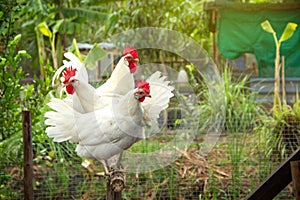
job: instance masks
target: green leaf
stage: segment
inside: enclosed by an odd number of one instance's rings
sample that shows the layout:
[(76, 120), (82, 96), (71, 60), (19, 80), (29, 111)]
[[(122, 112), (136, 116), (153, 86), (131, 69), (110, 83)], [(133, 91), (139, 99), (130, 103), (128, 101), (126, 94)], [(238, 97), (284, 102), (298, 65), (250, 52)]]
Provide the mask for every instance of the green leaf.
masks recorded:
[(13, 40), (9, 41), (9, 42), (10, 49), (11, 47), (14, 53), (14, 50), (17, 44), (18, 44), (22, 37), (21, 34), (19, 34), (15, 36)]
[(272, 27), (269, 21), (267, 20), (265, 20), (265, 21), (261, 23), (261, 25), (262, 29), (266, 31), (267, 32), (274, 34), (275, 32)]
[(77, 43), (75, 37), (72, 42), (72, 45), (70, 50), (68, 51), (71, 52), (78, 57), (78, 59), (82, 62), (84, 59), (84, 55), (81, 54), (78, 48)]
[(64, 20), (65, 19), (61, 19), (60, 21), (59, 19), (53, 27), (53, 34), (56, 34), (58, 31), (60, 27)]
[(291, 23), (291, 22), (286, 25), (288, 26), (286, 26), (284, 31), (280, 38), (279, 42), (282, 42), (287, 40), (291, 37), (292, 37), (298, 25), (294, 23)]
[(47, 154), (52, 158), (54, 158), (55, 154), (55, 151), (51, 151)]
[(22, 35), (21, 37), (21, 34), (19, 34), (15, 36), (13, 40), (16, 44), (17, 43), (21, 40)]
[(38, 27), (39, 31), (44, 35), (51, 38), (52, 36), (52, 34), (46, 23), (47, 22), (43, 22), (39, 24)]
[(35, 20), (31, 20), (27, 21), (23, 23), (22, 23), (21, 27), (24, 28), (29, 27), (27, 26), (35, 25)]
[(1, 11), (0, 12), (0, 19), (1, 19), (4, 13)]
[(7, 60), (6, 58), (2, 57), (0, 57), (0, 66), (3, 67), (4, 67)]
[(94, 68), (95, 64), (95, 62), (104, 58), (107, 54), (107, 52), (100, 47), (96, 42), (94, 45), (87, 55), (85, 61), (84, 59), (84, 64), (85, 64), (87, 68)]
[(26, 50), (19, 50), (16, 56), (16, 57), (19, 56), (21, 57), (22, 55), (22, 57), (31, 58), (30, 54), (27, 53)]

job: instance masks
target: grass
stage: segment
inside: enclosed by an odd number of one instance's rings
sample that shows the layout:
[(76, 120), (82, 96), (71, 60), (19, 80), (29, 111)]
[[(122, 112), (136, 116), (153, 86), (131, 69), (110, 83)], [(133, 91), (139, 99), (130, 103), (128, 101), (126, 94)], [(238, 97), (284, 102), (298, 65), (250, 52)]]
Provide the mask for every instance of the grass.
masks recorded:
[[(137, 153), (149, 153), (157, 151), (164, 147), (164, 144), (162, 143), (158, 143), (158, 142), (153, 140), (152, 138), (151, 140), (145, 139), (147, 140), (142, 140), (132, 145), (128, 151), (134, 152)], [(170, 139), (169, 137), (168, 139)]]

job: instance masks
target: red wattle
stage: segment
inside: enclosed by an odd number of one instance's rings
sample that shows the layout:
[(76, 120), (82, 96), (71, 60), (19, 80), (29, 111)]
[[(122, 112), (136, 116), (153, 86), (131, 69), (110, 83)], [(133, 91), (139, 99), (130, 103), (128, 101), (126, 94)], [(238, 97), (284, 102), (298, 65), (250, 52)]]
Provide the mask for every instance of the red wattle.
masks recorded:
[(145, 97), (142, 97), (138, 99), (141, 103), (142, 102), (145, 100)]
[(67, 85), (66, 88), (67, 93), (70, 94), (74, 94), (75, 90), (75, 88), (71, 85)]
[(130, 73), (134, 73), (137, 69), (137, 64), (134, 62), (129, 62), (129, 65)]

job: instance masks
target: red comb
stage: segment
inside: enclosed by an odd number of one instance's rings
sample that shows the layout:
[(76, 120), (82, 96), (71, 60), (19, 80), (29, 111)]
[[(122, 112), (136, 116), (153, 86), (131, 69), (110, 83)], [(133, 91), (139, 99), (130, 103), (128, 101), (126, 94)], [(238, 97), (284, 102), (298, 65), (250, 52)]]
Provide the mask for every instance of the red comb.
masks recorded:
[(148, 82), (144, 80), (137, 80), (136, 83), (136, 87), (139, 88), (143, 89), (147, 94), (150, 94), (150, 86)]
[(138, 53), (135, 47), (131, 46), (126, 46), (128, 47), (125, 47), (122, 53), (123, 56), (128, 55), (126, 54), (131, 54), (134, 59), (138, 58)]
[(70, 78), (76, 75), (76, 69), (74, 68), (73, 70), (72, 66), (68, 67), (63, 73), (64, 81), (63, 82), (64, 84), (68, 82)]

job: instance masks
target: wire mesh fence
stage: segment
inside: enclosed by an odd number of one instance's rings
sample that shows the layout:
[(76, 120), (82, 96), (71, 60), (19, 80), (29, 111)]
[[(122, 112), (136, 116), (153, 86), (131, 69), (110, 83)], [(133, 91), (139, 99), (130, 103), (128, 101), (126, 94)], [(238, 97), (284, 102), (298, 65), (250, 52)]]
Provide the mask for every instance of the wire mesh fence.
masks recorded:
[[(194, 143), (180, 152), (181, 156), (166, 166), (148, 173), (126, 173), (126, 186), (122, 193), (123, 199), (243, 199), (261, 183), (294, 149), (298, 147), (298, 139), (290, 132), (281, 140), (281, 144), (276, 146), (277, 139), (270, 140), (270, 134), (275, 135), (275, 131), (265, 132), (252, 128), (245, 131), (234, 132), (230, 131), (224, 131), (214, 146), (207, 155), (201, 155), (201, 149), (204, 135), (199, 133), (194, 139)], [(45, 150), (34, 154), (34, 199), (105, 199), (106, 193), (106, 177), (100, 162), (82, 159), (67, 153), (76, 147), (69, 143), (54, 144), (56, 151)], [(19, 164), (1, 163), (1, 171), (0, 175), (1, 185), (1, 199), (24, 199), (23, 180), (23, 168), (21, 160)], [(160, 134), (147, 144), (147, 148), (161, 148), (173, 134)], [(293, 199), (292, 186), (288, 185), (275, 199)], [(142, 141), (133, 146), (129, 151), (135, 151), (140, 150)], [(134, 163), (138, 167), (142, 163)]]

